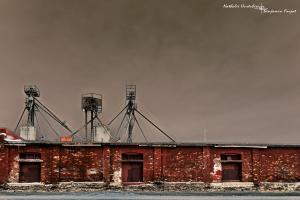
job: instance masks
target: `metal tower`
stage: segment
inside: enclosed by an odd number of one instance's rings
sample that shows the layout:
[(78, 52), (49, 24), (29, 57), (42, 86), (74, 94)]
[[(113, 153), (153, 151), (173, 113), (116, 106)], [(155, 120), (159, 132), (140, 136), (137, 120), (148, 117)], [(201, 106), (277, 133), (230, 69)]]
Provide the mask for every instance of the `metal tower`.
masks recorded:
[(134, 138), (132, 138), (134, 125), (137, 124), (138, 127), (146, 142), (148, 142), (148, 140), (137, 119), (136, 114), (137, 113), (144, 119), (147, 121), (158, 130), (166, 137), (173, 142), (175, 142), (175, 140), (162, 130), (149, 119), (144, 115), (137, 109), (137, 105), (135, 101), (136, 99), (136, 85), (127, 85), (126, 88), (126, 105), (107, 125), (111, 125), (115, 119), (116, 119), (126, 110), (125, 114), (122, 119), (121, 123), (118, 128), (114, 138), (112, 141), (115, 142), (120, 140), (119, 136), (120, 130), (122, 126), (125, 119), (126, 117), (127, 121), (126, 130), (126, 134), (127, 140), (126, 138), (127, 143), (132, 143), (133, 139)]
[[(93, 142), (94, 120), (96, 119), (101, 123), (99, 117), (98, 119), (98, 114), (102, 112), (102, 95), (100, 94), (93, 93), (89, 93), (87, 94), (83, 94), (82, 97), (82, 110), (84, 111), (85, 115), (85, 126), (84, 124), (85, 130), (85, 138), (87, 143), (88, 141), (88, 125), (90, 122), (91, 139)], [(89, 120), (88, 122), (88, 117), (90, 117)]]
[(26, 98), (25, 103), (25, 107), (22, 113), (16, 126), (15, 131), (16, 132), (24, 115), (26, 110), (27, 110), (27, 119), (26, 126), (30, 126), (34, 127), (36, 124), (37, 117), (37, 113), (41, 114), (43, 118), (47, 121), (47, 123), (54, 132), (53, 128), (47, 120), (41, 113), (45, 113), (54, 120), (71, 133), (72, 133), (71, 129), (67, 126), (65, 122), (60, 120), (53, 112), (42, 103), (36, 98), (40, 97), (40, 92), (36, 85), (28, 85), (24, 87), (24, 91), (27, 97)]
[(35, 98), (40, 97), (40, 93), (39, 89), (35, 86), (25, 86), (24, 89), (25, 94), (27, 95), (25, 103), (25, 108), (28, 112), (27, 120), (27, 124), (26, 125), (30, 126), (34, 126), (35, 124), (35, 113), (37, 110), (35, 99)]
[(126, 95), (127, 105), (126, 116), (128, 121), (127, 132), (127, 141), (128, 143), (132, 143), (132, 133), (135, 120), (136, 122), (135, 115), (134, 111), (135, 111), (137, 107), (135, 102), (136, 96), (136, 86), (134, 85), (127, 85), (126, 90)]

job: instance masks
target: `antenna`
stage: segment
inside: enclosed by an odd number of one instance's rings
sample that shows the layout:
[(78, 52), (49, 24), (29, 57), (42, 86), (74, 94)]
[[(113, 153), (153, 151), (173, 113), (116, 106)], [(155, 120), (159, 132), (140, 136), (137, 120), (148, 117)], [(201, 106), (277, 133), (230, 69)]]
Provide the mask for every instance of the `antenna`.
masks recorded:
[(134, 125), (137, 124), (138, 127), (146, 142), (148, 142), (148, 140), (145, 135), (137, 119), (136, 114), (137, 113), (148, 122), (157, 129), (165, 136), (173, 142), (175, 142), (176, 141), (172, 138), (162, 130), (149, 119), (144, 115), (137, 109), (137, 105), (135, 101), (136, 99), (136, 85), (126, 85), (126, 105), (121, 111), (121, 112), (116, 115), (107, 125), (111, 125), (113, 121), (117, 118), (125, 111), (125, 114), (122, 119), (121, 123), (118, 128), (113, 141), (118, 141), (120, 140), (119, 135), (119, 133), (125, 119), (127, 119), (126, 131), (126, 135), (127, 139), (126, 138), (127, 143), (132, 143), (133, 139), (134, 138), (132, 138)]
[[(92, 93), (82, 94), (82, 101), (81, 106), (82, 104), (82, 110), (84, 111), (85, 115), (85, 138), (87, 143), (88, 141), (88, 125), (90, 122), (91, 137), (92, 142), (93, 140), (94, 124), (94, 120), (97, 118), (99, 121), (98, 114), (102, 112), (102, 95), (100, 94)], [(88, 122), (88, 118), (89, 116), (89, 120)]]
[(206, 143), (207, 141), (207, 129), (205, 128), (203, 128), (203, 142)]

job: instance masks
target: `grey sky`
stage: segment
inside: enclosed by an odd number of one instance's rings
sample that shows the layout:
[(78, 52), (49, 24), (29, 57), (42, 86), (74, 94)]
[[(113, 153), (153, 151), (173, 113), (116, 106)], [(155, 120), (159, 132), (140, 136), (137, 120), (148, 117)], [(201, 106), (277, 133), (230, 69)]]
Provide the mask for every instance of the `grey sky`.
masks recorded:
[[(178, 141), (202, 141), (204, 128), (206, 128), (208, 141), (276, 143), (299, 143), (300, 137), (300, 29), (299, 22), (300, 0), (278, 0), (243, 1), (221, 0), (153, 0), (109, 0), (0, 0), (0, 64), (1, 74), (0, 125), (13, 129), (24, 106), (23, 86), (27, 84), (36, 84), (41, 90), (41, 100), (58, 115), (67, 121), (74, 130), (83, 124), (83, 114), (80, 109), (80, 94), (88, 92), (102, 93), (104, 97), (103, 121), (108, 122), (124, 105), (125, 84), (137, 84), (138, 106), (149, 117)], [(297, 14), (262, 14), (256, 9), (224, 9), (222, 5), (231, 3), (261, 4), (274, 9), (297, 9)]]

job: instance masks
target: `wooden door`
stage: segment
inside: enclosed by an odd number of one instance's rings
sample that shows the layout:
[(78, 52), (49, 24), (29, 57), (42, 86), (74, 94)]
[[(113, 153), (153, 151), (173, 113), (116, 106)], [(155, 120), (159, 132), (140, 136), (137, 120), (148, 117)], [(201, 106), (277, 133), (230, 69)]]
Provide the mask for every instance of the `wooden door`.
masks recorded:
[(143, 182), (143, 163), (139, 162), (123, 162), (122, 167), (122, 181), (125, 182)]
[(222, 181), (241, 181), (241, 163), (222, 163)]
[(41, 167), (41, 163), (29, 162), (21, 162), (20, 165), (19, 182), (40, 182)]

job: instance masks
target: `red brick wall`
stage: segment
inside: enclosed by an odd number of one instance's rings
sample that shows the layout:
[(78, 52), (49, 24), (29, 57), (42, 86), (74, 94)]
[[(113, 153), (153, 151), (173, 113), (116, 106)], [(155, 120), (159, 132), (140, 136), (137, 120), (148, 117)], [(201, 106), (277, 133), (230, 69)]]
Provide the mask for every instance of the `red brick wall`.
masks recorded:
[(48, 149), (43, 148), (39, 147), (25, 147), (19, 146), (21, 147), (12, 146), (14, 147), (8, 147), (7, 150), (8, 165), (7, 166), (8, 171), (7, 174), (7, 178), (9, 182), (19, 182), (19, 154), (27, 152), (28, 153), (32, 153), (32, 152), (41, 154), (41, 158), (43, 161), (41, 164), (41, 181), (44, 182), (48, 182), (52, 181), (51, 175), (52, 175), (51, 161), (52, 157), (48, 155), (51, 154), (53, 148), (52, 147), (48, 147)]
[(175, 148), (162, 148), (162, 172), (163, 180), (171, 182), (182, 182), (193, 181), (195, 182), (200, 181), (204, 181), (204, 168), (205, 168), (203, 160), (204, 160), (203, 153), (203, 147), (177, 147)]
[(121, 159), (122, 161), (122, 154), (131, 153), (138, 153), (143, 154), (144, 161), (143, 164), (143, 176), (144, 182), (154, 181), (154, 152), (152, 147), (148, 147), (130, 146), (112, 146), (111, 149), (111, 164), (112, 176), (110, 180), (115, 180), (120, 178), (122, 177), (119, 177), (121, 174), (116, 173), (121, 171), (122, 164)]
[(122, 153), (142, 153), (144, 158), (143, 167), (143, 177), (145, 182), (149, 182), (161, 180), (172, 182), (185, 182), (189, 181), (196, 182), (221, 182), (222, 178), (222, 173), (220, 165), (220, 159), (222, 154), (241, 154), (242, 160), (242, 181), (246, 182), (281, 181), (300, 181), (300, 148), (269, 148), (265, 149), (249, 148), (227, 148), (203, 147), (185, 147), (181, 146), (173, 147), (168, 147), (124, 146), (70, 146), (51, 145), (47, 146), (6, 146), (0, 145), (0, 183), (9, 182), (19, 182), (19, 153), (28, 152), (41, 153), (41, 182), (52, 183), (63, 181), (100, 181), (121, 183)]
[(279, 181), (300, 181), (300, 148), (269, 148), (267, 149), (261, 149), (254, 151), (255, 158), (254, 162), (256, 170), (255, 171), (255, 180), (260, 181), (274, 182)]
[[(221, 155), (224, 154), (239, 154), (241, 155), (242, 163), (242, 181), (245, 182), (250, 182), (253, 180), (253, 176), (252, 159), (252, 150), (249, 148), (211, 148), (211, 165), (214, 166), (216, 160), (221, 160)], [(222, 178), (222, 173), (218, 171), (216, 175), (212, 175), (212, 180), (215, 182), (221, 182)], [(210, 170), (213, 171), (213, 169)]]
[(103, 150), (103, 157), (102, 161), (103, 171), (103, 181), (106, 182), (110, 182), (112, 177), (111, 159), (111, 150), (109, 146), (104, 146), (102, 152)]
[(56, 157), (60, 155), (58, 154), (59, 148), (57, 147), (34, 147), (36, 146), (22, 147), (24, 146), (17, 147), (13, 146), (15, 147), (9, 147), (7, 152), (8, 160), (8, 174), (7, 174), (9, 182), (18, 182), (19, 180), (19, 154), (27, 152), (28, 153), (40, 153), (41, 155), (41, 160), (44, 160), (41, 164), (41, 181), (46, 183), (51, 182), (59, 182), (58, 178), (59, 174), (58, 169), (57, 171), (58, 163)]
[(102, 160), (103, 156), (102, 147), (87, 147), (69, 146), (67, 147), (62, 147), (60, 150), (60, 175), (59, 180), (64, 182), (69, 181), (76, 181), (80, 182), (89, 181), (103, 181), (103, 162)]
[(153, 170), (154, 170), (153, 173), (154, 175), (153, 180), (156, 181), (162, 181), (163, 177), (162, 176), (163, 171), (162, 170), (162, 148), (160, 147), (156, 147), (155, 149), (154, 147), (153, 163), (154, 161)]
[(0, 183), (4, 183), (7, 182), (8, 176), (8, 163), (7, 152), (7, 148), (4, 147), (3, 143), (0, 142), (0, 173), (1, 171), (0, 176)]
[(4, 152), (0, 151), (0, 159), (6, 155), (8, 159), (4, 159), (8, 162), (7, 163), (3, 162), (0, 166), (1, 172), (0, 179), (0, 183), (3, 183), (6, 178), (10, 182), (19, 182), (19, 154), (25, 152), (30, 153), (28, 152), (40, 153), (42, 162), (41, 165), (41, 181), (47, 183), (53, 183), (63, 181), (103, 181), (102, 153), (102, 147), (67, 147), (51, 146), (41, 147), (29, 146), (23, 147), (10, 147), (6, 148), (7, 152), (3, 151)]

